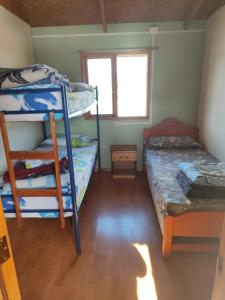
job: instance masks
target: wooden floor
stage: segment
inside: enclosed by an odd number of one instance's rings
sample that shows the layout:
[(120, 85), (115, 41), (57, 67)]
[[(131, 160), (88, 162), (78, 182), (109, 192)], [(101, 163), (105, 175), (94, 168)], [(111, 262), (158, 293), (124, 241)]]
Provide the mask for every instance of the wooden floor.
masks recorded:
[(94, 174), (86, 199), (86, 204), (82, 207), (80, 215), (82, 244), (82, 254), (79, 258), (75, 256), (71, 227), (68, 219), (66, 223), (66, 230), (59, 229), (59, 222), (55, 220), (23, 220), (23, 229), (18, 229), (15, 220), (9, 220), (8, 223), (23, 300), (116, 300), (210, 300), (217, 254), (174, 253), (166, 260), (161, 258), (161, 235), (147, 183), (143, 174), (139, 174), (135, 180), (112, 179), (109, 173)]

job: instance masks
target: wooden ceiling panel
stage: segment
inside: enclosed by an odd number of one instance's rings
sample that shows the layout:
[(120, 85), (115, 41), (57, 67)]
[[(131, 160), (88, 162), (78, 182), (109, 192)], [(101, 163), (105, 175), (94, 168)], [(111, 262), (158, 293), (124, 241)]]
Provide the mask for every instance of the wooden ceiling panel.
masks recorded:
[(180, 1), (174, 0), (167, 1), (169, 0), (128, 0), (130, 1), (124, 0), (107, 0), (107, 8), (108, 22), (116, 23), (119, 22), (140, 22), (141, 19), (143, 23), (144, 22), (155, 21), (171, 21), (184, 20), (186, 10), (187, 10), (190, 0), (184, 0)]
[(57, 0), (23, 0), (23, 12), (26, 18), (31, 26), (56, 26), (71, 25), (90, 24), (101, 23), (101, 18), (100, 14), (98, 1), (94, 0), (63, 0), (65, 1)]
[[(33, 27), (42, 26), (58, 26), (69, 25), (92, 24), (99, 24), (104, 23), (106, 18), (107, 23), (145, 22), (158, 21), (183, 21), (195, 19), (206, 19), (219, 8), (225, 4), (225, 0), (202, 0), (200, 7), (195, 8), (197, 0), (0, 0), (0, 3), (26, 21)], [(103, 12), (102, 7), (104, 7), (104, 15)]]

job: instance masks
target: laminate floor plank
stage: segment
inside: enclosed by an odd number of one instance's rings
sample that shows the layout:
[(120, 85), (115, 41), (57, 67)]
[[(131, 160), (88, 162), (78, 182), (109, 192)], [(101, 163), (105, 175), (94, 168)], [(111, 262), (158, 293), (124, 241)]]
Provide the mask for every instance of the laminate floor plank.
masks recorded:
[(76, 257), (70, 221), (66, 218), (66, 229), (60, 229), (58, 220), (38, 219), (23, 219), (23, 226), (20, 230), (15, 219), (9, 219), (8, 224), (23, 300), (136, 300), (210, 300), (216, 264), (216, 254), (186, 253), (173, 253), (168, 259), (163, 259), (161, 255), (161, 234), (146, 178), (143, 173), (139, 173), (135, 179), (112, 179), (111, 174), (103, 171), (101, 174), (95, 173), (89, 187), (85, 202), (80, 213), (82, 256)]

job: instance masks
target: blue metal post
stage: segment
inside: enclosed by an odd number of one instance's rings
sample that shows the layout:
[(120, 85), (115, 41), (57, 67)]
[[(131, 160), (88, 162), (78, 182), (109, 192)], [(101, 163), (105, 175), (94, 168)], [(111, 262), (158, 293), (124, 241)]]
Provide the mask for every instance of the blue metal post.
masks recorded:
[(69, 166), (70, 181), (71, 189), (72, 204), (73, 210), (72, 220), (72, 224), (74, 236), (76, 243), (76, 249), (77, 255), (81, 254), (80, 233), (79, 221), (77, 209), (76, 195), (75, 178), (73, 162), (72, 149), (71, 141), (70, 126), (68, 114), (68, 109), (65, 86), (62, 86), (61, 89), (63, 108), (64, 120), (64, 124), (66, 141), (68, 158)]
[(101, 170), (101, 155), (100, 150), (101, 152), (100, 147), (100, 130), (99, 115), (98, 97), (98, 87), (94, 88), (96, 89), (96, 120), (97, 130), (98, 146), (98, 169), (100, 173)]
[(43, 134), (45, 140), (47, 138), (47, 134), (45, 122), (42, 122)]

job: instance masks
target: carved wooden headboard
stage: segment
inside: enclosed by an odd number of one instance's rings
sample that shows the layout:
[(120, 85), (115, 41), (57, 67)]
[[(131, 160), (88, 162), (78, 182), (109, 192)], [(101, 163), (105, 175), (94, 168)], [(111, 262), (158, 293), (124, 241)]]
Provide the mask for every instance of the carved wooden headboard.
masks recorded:
[(186, 125), (177, 119), (175, 118), (170, 118), (166, 119), (160, 123), (153, 126), (149, 128), (145, 128), (144, 131), (144, 141), (148, 138), (152, 136), (188, 136), (192, 137), (196, 140), (198, 141), (199, 136), (199, 132), (198, 128), (193, 128), (187, 125)]

